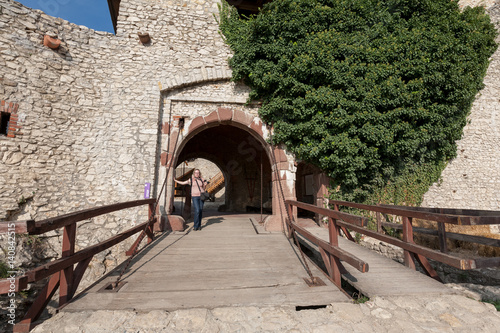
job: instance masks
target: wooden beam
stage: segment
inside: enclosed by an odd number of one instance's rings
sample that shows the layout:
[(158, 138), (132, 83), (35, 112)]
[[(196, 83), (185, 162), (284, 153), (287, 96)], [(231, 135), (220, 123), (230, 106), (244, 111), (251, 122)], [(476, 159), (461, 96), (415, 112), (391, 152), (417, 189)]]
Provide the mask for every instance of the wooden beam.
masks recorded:
[(7, 234), (13, 231), (17, 234), (28, 233), (33, 232), (35, 229), (35, 221), (33, 220), (28, 220), (26, 221), (10, 221), (0, 222), (0, 233), (3, 234)]
[[(462, 234), (456, 233), (446, 232), (446, 238), (475, 243), (488, 246), (500, 247), (500, 239), (495, 239), (479, 236)], [(438, 231), (432, 229), (417, 227), (413, 227), (415, 233), (420, 233), (434, 236), (438, 236)], [(389, 227), (395, 229), (402, 230), (402, 225), (397, 223), (385, 222), (381, 222), (382, 226)]]
[(26, 273), (29, 282), (34, 282), (49, 276), (64, 269), (82, 261), (112, 246), (117, 244), (131, 236), (143, 230), (148, 222), (145, 222), (113, 237), (107, 240), (79, 251), (70, 257), (58, 259), (37, 268)]
[(13, 327), (13, 332), (28, 332), (34, 327), (34, 323), (39, 317), (47, 305), (50, 301), (57, 289), (59, 285), (60, 278), (60, 273), (58, 272), (51, 276), (49, 281), (38, 295), (36, 299), (27, 312), (22, 320)]
[(128, 208), (154, 203), (157, 199), (153, 198), (151, 199), (147, 199), (131, 201), (87, 209), (51, 218), (36, 222), (34, 231), (29, 234), (40, 234), (60, 228), (73, 223), (85, 220), (112, 212)]
[(332, 210), (327, 208), (317, 207), (317, 206), (300, 202), (291, 200), (285, 200), (289, 204), (303, 209), (339, 220), (341, 220), (361, 226), (366, 226), (368, 221), (367, 218), (355, 215)]
[[(28, 285), (28, 277), (24, 275), (22, 276), (16, 277), (12, 279), (7, 278), (5, 279), (1, 279), (0, 282), (0, 294), (6, 294), (12, 292), (18, 292), (27, 289)], [(13, 289), (10, 287), (14, 286), (14, 288)]]
[(338, 258), (343, 261), (344, 261), (363, 273), (368, 272), (369, 268), (368, 263), (367, 263), (353, 255), (342, 249), (331, 245), (327, 242), (323, 240), (318, 238), (303, 228), (296, 224), (292, 222), (292, 228), (296, 231), (303, 237), (310, 241), (327, 252)]
[(405, 242), (390, 236), (380, 234), (374, 231), (345, 222), (341, 221), (337, 221), (338, 225), (347, 227), (361, 233), (390, 244), (395, 245), (411, 252), (422, 255), (427, 258), (442, 262), (451, 266), (464, 270), (466, 270), (478, 268), (474, 259), (465, 259), (456, 257), (415, 244)]

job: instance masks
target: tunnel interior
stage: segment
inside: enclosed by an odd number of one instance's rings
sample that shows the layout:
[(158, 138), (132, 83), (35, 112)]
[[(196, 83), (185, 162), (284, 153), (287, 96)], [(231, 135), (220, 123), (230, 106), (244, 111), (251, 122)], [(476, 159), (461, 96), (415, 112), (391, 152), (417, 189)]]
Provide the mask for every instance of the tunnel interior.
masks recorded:
[[(220, 211), (239, 212), (260, 212), (262, 206), (265, 213), (272, 213), (271, 164), (267, 152), (262, 143), (255, 138), (249, 131), (230, 125), (219, 125), (212, 127), (206, 128), (197, 133), (190, 138), (186, 138), (186, 142), (183, 146), (177, 158), (177, 166), (187, 160), (198, 159), (205, 159), (216, 164), (223, 173), (225, 182), (225, 203), (220, 207)], [(214, 175), (205, 175), (209, 178)]]

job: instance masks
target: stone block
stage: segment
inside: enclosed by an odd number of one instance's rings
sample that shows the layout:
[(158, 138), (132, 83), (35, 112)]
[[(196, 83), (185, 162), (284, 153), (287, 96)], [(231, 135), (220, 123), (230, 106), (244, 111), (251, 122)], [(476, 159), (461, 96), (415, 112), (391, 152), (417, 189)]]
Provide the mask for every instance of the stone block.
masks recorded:
[(220, 122), (228, 122), (232, 120), (232, 115), (233, 113), (231, 109), (227, 108), (219, 108), (218, 111), (219, 118)]
[(233, 119), (234, 122), (237, 122), (245, 126), (249, 126), (252, 124), (254, 117), (254, 116), (242, 111), (235, 110), (234, 112)]
[(263, 137), (264, 136), (263, 131), (263, 125), (261, 121), (260, 120), (256, 122), (254, 121), (250, 124), (250, 128), (254, 131), (261, 137)]
[(205, 122), (203, 117), (199, 116), (199, 117), (194, 118), (190, 124), (188, 131), (188, 133), (190, 133), (201, 127), (205, 125)]
[(184, 231), (186, 227), (186, 223), (183, 217), (182, 216), (174, 215), (168, 215), (168, 219), (169, 225), (172, 231)]
[(217, 111), (214, 111), (208, 115), (204, 117), (204, 120), (207, 125), (209, 124), (213, 124), (218, 125), (219, 121), (219, 116)]

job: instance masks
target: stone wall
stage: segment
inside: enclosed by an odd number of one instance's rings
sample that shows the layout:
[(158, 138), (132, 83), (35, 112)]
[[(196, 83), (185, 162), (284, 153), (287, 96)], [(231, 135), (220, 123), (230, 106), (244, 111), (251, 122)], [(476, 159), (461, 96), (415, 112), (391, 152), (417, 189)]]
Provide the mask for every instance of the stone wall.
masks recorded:
[[(498, 79), (500, 72), (500, 48), (493, 55), (484, 81), (485, 87), (477, 96), (468, 119), (468, 123), (464, 129), (463, 138), (457, 142), (457, 157), (450, 162), (442, 174), (442, 180), (438, 183), (433, 185), (425, 196), (422, 206), (495, 210), (500, 210), (500, 156), (499, 152), (500, 142), (500, 83)], [(500, 4), (495, 5), (493, 1), (482, 2), (460, 1), (461, 6), (480, 4), (486, 5), (493, 22), (500, 28)], [(497, 42), (500, 42), (500, 37), (497, 37)]]
[[(20, 128), (15, 129), (14, 137), (0, 136), (0, 221), (32, 219), (39, 220), (86, 208), (142, 198), (145, 181), (154, 184), (158, 176), (162, 114), (161, 90), (167, 87), (183, 87), (187, 83), (200, 83), (206, 81), (226, 80), (232, 76), (226, 61), (231, 52), (217, 32), (218, 26), (214, 16), (218, 12), (216, 0), (171, 2), (146, 0), (122, 0), (116, 35), (79, 26), (25, 7), (12, 0), (0, 2), (0, 98), (7, 103), (19, 104), (17, 111)], [(146, 219), (147, 206), (115, 213), (80, 223), (77, 233), (77, 250), (105, 239)], [(128, 244), (122, 244), (112, 251), (107, 251), (96, 257), (91, 265), (96, 277), (124, 258), (123, 251)], [(60, 251), (61, 236), (58, 231), (47, 235), (50, 239), (50, 255), (57, 256)], [(44, 34), (55, 35), (63, 42), (58, 50), (52, 50), (42, 44)], [(138, 32), (150, 34), (151, 42), (145, 45), (139, 42)], [(33, 263), (28, 257), (18, 258), (19, 264), (25, 267)], [(220, 94), (232, 94), (223, 90), (232, 84), (222, 83)], [(239, 96), (231, 96), (226, 99), (230, 101)]]
[[(500, 47), (493, 55), (484, 81), (485, 87), (476, 97), (467, 124), (464, 129), (462, 139), (457, 142), (457, 157), (449, 162), (442, 174), (439, 182), (434, 184), (425, 195), (421, 206), (432, 207), (475, 209), (500, 211), (500, 156), (499, 152), (500, 142), (500, 84), (498, 78), (500, 74)], [(500, 235), (499, 225), (486, 225), (473, 227), (447, 226), (447, 231), (467, 233), (483, 236), (496, 237)], [(461, 0), (460, 7), (482, 5), (486, 7), (492, 21), (500, 32), (500, 3), (491, 0), (483, 1)], [(500, 36), (495, 40), (500, 44)]]

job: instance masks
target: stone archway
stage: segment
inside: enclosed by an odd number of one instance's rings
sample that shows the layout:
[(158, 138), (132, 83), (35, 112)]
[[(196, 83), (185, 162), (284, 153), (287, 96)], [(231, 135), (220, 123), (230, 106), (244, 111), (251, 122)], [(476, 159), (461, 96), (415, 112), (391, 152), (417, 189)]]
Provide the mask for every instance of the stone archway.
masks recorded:
[[(191, 120), (176, 116), (177, 122), (171, 130), (171, 135), (182, 135), (181, 139), (172, 141), (168, 151), (173, 153), (162, 153), (162, 165), (174, 168), (177, 164), (190, 157), (212, 156), (211, 160), (217, 160), (223, 171), (228, 177), (228, 183), (226, 189), (229, 198), (228, 209), (235, 212), (246, 212), (250, 208), (257, 207), (268, 202), (273, 215), (268, 218), (265, 225), (268, 230), (280, 230), (282, 226), (280, 213), (285, 211), (278, 192), (277, 181), (281, 180), (286, 199), (295, 199), (294, 183), (295, 179), (295, 168), (293, 158), (287, 155), (283, 149), (275, 147), (276, 162), (280, 180), (276, 179), (272, 163), (272, 153), (270, 145), (266, 142), (268, 130), (259, 118), (241, 110), (226, 108), (219, 108), (204, 116), (198, 116)], [(172, 207), (173, 201), (173, 172), (169, 172), (170, 177), (165, 200), (166, 207)], [(171, 210), (166, 208), (165, 213), (171, 216)], [(261, 183), (263, 189), (261, 194)]]

